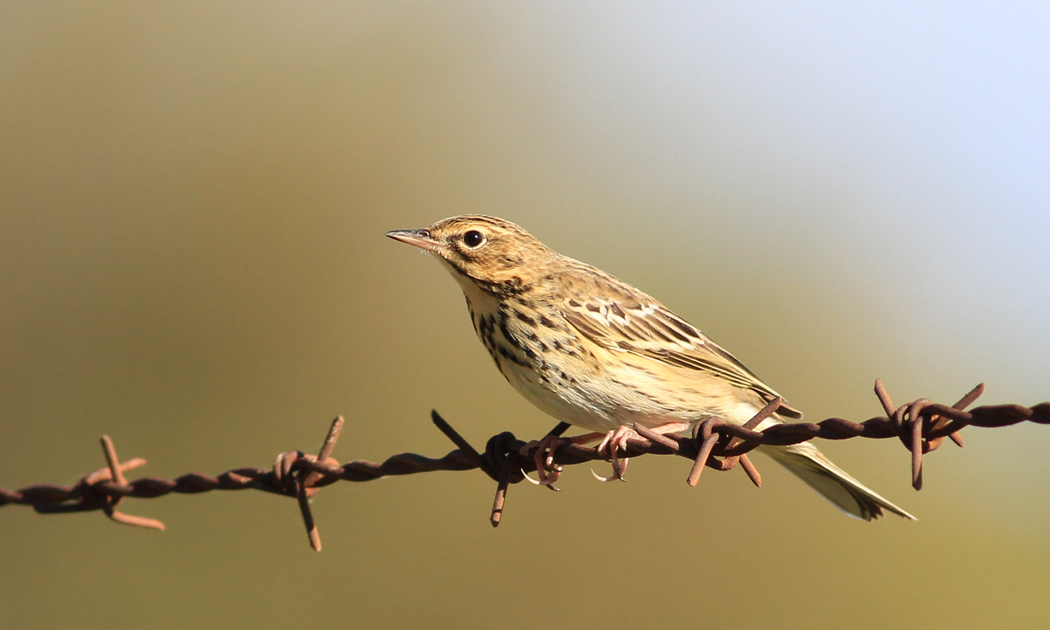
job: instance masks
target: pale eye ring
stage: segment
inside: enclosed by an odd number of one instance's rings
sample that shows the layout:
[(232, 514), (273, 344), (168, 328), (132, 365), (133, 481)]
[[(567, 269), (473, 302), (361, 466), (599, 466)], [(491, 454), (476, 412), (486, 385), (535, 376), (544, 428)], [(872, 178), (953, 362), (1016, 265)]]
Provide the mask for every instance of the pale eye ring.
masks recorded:
[(485, 241), (485, 237), (480, 231), (474, 230), (469, 230), (463, 234), (462, 239), (465, 245), (470, 248), (475, 248), (481, 245)]

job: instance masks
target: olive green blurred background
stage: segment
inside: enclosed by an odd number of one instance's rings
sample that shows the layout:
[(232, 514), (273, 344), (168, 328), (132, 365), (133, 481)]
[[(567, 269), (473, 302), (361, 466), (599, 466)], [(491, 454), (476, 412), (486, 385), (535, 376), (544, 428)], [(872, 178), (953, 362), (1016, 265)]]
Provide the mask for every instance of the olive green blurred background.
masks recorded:
[[(898, 401), (925, 396), (948, 403), (986, 380), (985, 402), (1036, 403), (1050, 398), (1050, 164), (1048, 15), (1046, 8), (902, 3), (845, 9), (834, 3), (640, 5), (614, 2), (140, 3), (4, 2), (0, 18), (0, 486), (71, 482), (103, 464), (97, 437), (111, 434), (121, 456), (150, 459), (137, 474), (166, 476), (265, 465), (282, 449), (317, 449), (333, 416), (348, 419), (336, 458), (380, 460), (402, 450), (440, 456), (452, 447), (428, 422), (435, 407), (478, 447), (500, 430), (537, 438), (554, 424), (505, 385), (474, 336), (458, 289), (436, 263), (381, 235), (460, 213), (491, 213), (519, 223), (560, 252), (591, 262), (651, 293), (711, 335), (815, 420), (836, 415), (861, 421), (880, 412), (871, 385), (880, 376)], [(1043, 627), (1049, 617), (1050, 428), (967, 429), (965, 450), (948, 444), (928, 460), (924, 491), (910, 490), (907, 453), (895, 442), (841, 442), (823, 446), (845, 468), (922, 519), (868, 524), (847, 519), (768, 460), (757, 460), (766, 484), (756, 491), (741, 473), (706, 474), (696, 489), (686, 487), (687, 462), (656, 457), (635, 461), (626, 483), (597, 484), (583, 466), (568, 472), (560, 495), (524, 485), (512, 487), (503, 526), (487, 524), (494, 483), (479, 473), (441, 473), (328, 488), (314, 502), (325, 551), (309, 551), (294, 502), (252, 491), (127, 501), (125, 511), (164, 520), (165, 534), (119, 526), (96, 514), (44, 517), (20, 506), (0, 509), (0, 607), (4, 628), (502, 627), (673, 627), (836, 628)]]

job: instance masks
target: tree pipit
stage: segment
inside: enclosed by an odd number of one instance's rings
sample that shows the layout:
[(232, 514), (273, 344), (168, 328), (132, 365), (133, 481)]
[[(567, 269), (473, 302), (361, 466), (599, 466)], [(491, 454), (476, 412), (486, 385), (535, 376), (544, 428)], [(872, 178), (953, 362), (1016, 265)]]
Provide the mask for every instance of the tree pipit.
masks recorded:
[[(680, 432), (709, 417), (718, 416), (742, 426), (778, 394), (711, 339), (645, 293), (596, 268), (554, 252), (517, 225), (495, 217), (472, 215), (446, 218), (425, 229), (388, 231), (387, 236), (434, 254), (452, 274), (464, 292), (475, 331), (507, 381), (530, 402), (557, 419), (592, 431), (571, 441), (602, 441), (599, 450), (608, 454), (618, 478), (623, 469), (616, 461), (617, 453), (636, 432), (630, 427), (637, 425), (666, 434)], [(847, 514), (869, 521), (881, 517), (884, 509), (910, 520), (915, 518), (871, 490), (835, 465), (810, 442), (793, 445), (759, 447)], [(541, 481), (548, 484), (558, 473), (546, 474), (557, 440), (547, 438), (536, 456)], [(799, 411), (785, 404), (756, 429), (803, 417)]]

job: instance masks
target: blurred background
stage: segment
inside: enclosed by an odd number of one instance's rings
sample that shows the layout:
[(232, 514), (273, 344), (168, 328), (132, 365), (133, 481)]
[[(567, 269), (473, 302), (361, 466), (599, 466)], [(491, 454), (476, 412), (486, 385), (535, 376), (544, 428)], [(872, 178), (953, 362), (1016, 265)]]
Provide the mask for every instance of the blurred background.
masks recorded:
[[(103, 464), (97, 437), (111, 434), (122, 457), (149, 459), (132, 477), (265, 466), (283, 449), (317, 450), (333, 416), (348, 418), (336, 458), (378, 460), (404, 450), (440, 457), (452, 447), (428, 422), (434, 407), (477, 446), (503, 429), (538, 438), (555, 423), (511, 391), (476, 340), (457, 286), (435, 262), (382, 236), (389, 229), (422, 227), (454, 213), (488, 213), (513, 220), (562, 253), (590, 262), (646, 290), (729, 349), (815, 421), (833, 415), (860, 421), (881, 413), (871, 385), (880, 376), (898, 402), (923, 396), (950, 404), (980, 381), (989, 384), (983, 403), (1035, 403), (1050, 399), (1050, 8), (1038, 3), (895, 2), (845, 8), (838, 3), (414, 2), (99, 3), (11, 1), (0, 10), (0, 486), (70, 483)], [(741, 472), (705, 474), (697, 488), (686, 487), (687, 461), (639, 458), (624, 483), (597, 484), (582, 466), (567, 472), (560, 495), (526, 485), (512, 486), (503, 525), (494, 531), (487, 522), (494, 484), (481, 473), (439, 473), (330, 487), (313, 502), (325, 551), (310, 551), (294, 501), (250, 491), (126, 501), (123, 510), (165, 521), (165, 534), (119, 526), (96, 514), (43, 517), (22, 506), (0, 509), (0, 603), (6, 628), (250, 628), (312, 623), (350, 627), (492, 627), (733, 624), (743, 628), (1043, 628), (1049, 615), (1050, 428), (1018, 426), (999, 430), (967, 429), (963, 451), (948, 443), (927, 461), (924, 491), (910, 490), (908, 454), (895, 441), (823, 443), (840, 465), (922, 520), (864, 523), (848, 519), (766, 458), (756, 458), (765, 486), (756, 491)]]

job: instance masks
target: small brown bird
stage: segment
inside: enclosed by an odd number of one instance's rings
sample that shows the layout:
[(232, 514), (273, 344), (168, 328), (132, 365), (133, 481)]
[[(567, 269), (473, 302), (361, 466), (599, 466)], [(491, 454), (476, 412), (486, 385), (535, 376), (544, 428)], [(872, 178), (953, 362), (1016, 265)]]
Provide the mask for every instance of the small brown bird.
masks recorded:
[[(509, 383), (528, 400), (555, 418), (597, 433), (582, 436), (583, 441), (605, 438), (599, 449), (607, 449), (619, 477), (615, 454), (634, 433), (634, 424), (665, 433), (680, 432), (713, 415), (742, 426), (778, 394), (720, 346), (648, 295), (594, 267), (554, 252), (514, 223), (487, 215), (449, 217), (423, 229), (390, 231), (386, 235), (435, 255), (447, 267), (463, 289), (476, 333)], [(914, 518), (837, 467), (810, 442), (781, 447), (759, 447), (847, 514), (869, 521), (881, 517), (884, 509), (910, 520)], [(803, 417), (800, 412), (786, 404), (757, 428)]]

